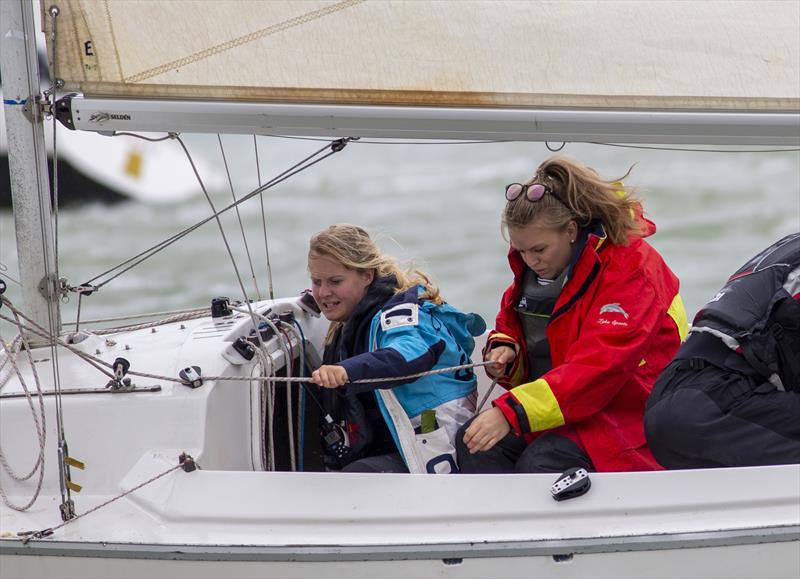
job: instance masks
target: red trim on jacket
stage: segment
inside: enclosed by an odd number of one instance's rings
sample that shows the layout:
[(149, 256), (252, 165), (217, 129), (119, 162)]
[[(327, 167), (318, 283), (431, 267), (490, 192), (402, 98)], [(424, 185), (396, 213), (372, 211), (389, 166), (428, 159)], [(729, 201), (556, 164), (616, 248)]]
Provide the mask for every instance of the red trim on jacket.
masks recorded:
[[(680, 333), (667, 311), (679, 290), (679, 281), (654, 248), (641, 238), (633, 238), (627, 246), (614, 245), (604, 237), (590, 235), (554, 307), (554, 312), (546, 331), (551, 350), (552, 369), (543, 376), (555, 398), (568, 428), (591, 459), (598, 471), (656, 470), (661, 468), (647, 447), (643, 429), (643, 415), (646, 400), (658, 375), (675, 354), (680, 344)], [(490, 335), (486, 348), (492, 347), (495, 333), (504, 334), (502, 341), (513, 339), (519, 354), (510, 373), (500, 381), (507, 389), (528, 383), (526, 345), (518, 313), (514, 310), (522, 291), (522, 275), (526, 267), (519, 252), (511, 248), (508, 257), (515, 279), (503, 295), (495, 329)], [(514, 430), (531, 442), (537, 434), (530, 432), (525, 410), (512, 392), (507, 392), (495, 401)], [(656, 227), (648, 221), (650, 235)]]

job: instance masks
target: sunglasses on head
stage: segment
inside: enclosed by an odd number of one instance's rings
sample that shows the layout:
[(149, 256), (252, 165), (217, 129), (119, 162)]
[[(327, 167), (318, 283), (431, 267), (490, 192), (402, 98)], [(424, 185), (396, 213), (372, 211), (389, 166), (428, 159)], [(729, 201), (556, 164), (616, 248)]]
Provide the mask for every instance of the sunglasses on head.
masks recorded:
[(540, 183), (527, 184), (513, 183), (506, 186), (505, 195), (507, 201), (513, 201), (524, 193), (528, 201), (533, 202), (539, 201), (544, 195), (546, 193), (552, 194), (552, 190), (548, 187)]

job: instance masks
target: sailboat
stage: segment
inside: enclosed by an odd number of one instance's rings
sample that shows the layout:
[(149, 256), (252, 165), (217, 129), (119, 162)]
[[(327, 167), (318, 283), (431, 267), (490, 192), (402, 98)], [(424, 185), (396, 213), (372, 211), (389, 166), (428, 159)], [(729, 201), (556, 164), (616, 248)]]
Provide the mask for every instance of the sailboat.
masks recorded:
[[(189, 167), (182, 163), (182, 153), (179, 148), (160, 148), (157, 154), (134, 139), (108, 139), (95, 132), (64, 131), (60, 133), (59, 154), (57, 158), (60, 190), (59, 207), (75, 206), (90, 203), (113, 204), (129, 200), (151, 203), (173, 203), (200, 193)], [(0, 116), (0, 208), (11, 207), (10, 177), (8, 167), (8, 148), (4, 116)], [(37, 48), (41, 93), (51, 88), (43, 37)], [(52, 131), (46, 131), (45, 136), (47, 154), (51, 165), (53, 160)], [(218, 189), (224, 184), (209, 171), (210, 187)], [(198, 161), (204, 170), (208, 161), (202, 156)], [(2, 79), (0, 79), (0, 96), (2, 96)]]
[[(128, 320), (113, 328), (61, 324), (59, 300), (67, 291), (87, 300), (100, 284), (59, 278), (42, 135), (45, 115), (72, 129), (105, 133), (159, 132), (167, 138), (190, 132), (304, 136), (329, 139), (321, 154), (333, 156), (355, 138), (424, 139), (800, 146), (800, 4), (793, 2), (389, 2), (365, 1), (132, 3), (123, 1), (55, 0), (40, 5), (53, 76), (65, 82), (51, 99), (38, 99), (33, 4), (28, 0), (2, 2), (2, 67), (22, 293), (20, 304), (4, 299), (0, 315), (20, 325), (20, 337), (5, 342), (0, 361), (0, 490), (0, 568), (4, 577), (278, 576), (597, 577), (797, 577), (800, 572), (800, 465), (626, 473), (591, 473), (586, 493), (562, 501), (554, 475), (343, 475), (316, 468), (300, 439), (317, 435), (301, 408), (312, 404), (298, 378), (318, 363), (327, 326), (306, 294), (252, 300), (241, 281), (241, 297), (209, 296), (209, 307)], [(292, 174), (291, 168), (238, 200), (251, 199)]]
[[(179, 148), (162, 148), (157, 155), (133, 140), (111, 139), (92, 132), (62, 131), (58, 148), (59, 202), (60, 207), (79, 206), (89, 203), (114, 204), (127, 201), (157, 204), (175, 203), (202, 194)], [(10, 208), (12, 203), (5, 124), (0, 118), (0, 208)], [(52, 152), (51, 133), (46, 134), (48, 156), (52, 166)], [(208, 185), (217, 189), (224, 187), (224, 182), (217, 178)], [(207, 174), (213, 176), (205, 158), (198, 160)]]

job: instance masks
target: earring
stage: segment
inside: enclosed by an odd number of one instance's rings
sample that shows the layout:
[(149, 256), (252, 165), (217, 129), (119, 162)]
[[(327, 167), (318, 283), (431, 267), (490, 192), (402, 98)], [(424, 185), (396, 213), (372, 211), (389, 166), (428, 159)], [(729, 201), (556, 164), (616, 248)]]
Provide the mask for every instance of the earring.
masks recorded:
[(572, 244), (574, 244), (575, 240), (576, 239), (571, 239), (570, 242)]

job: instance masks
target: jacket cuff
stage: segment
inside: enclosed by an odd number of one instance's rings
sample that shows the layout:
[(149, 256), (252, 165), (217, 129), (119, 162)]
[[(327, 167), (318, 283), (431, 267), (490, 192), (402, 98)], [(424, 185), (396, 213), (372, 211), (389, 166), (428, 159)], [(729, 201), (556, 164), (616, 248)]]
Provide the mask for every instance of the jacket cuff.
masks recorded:
[(484, 360), (489, 352), (494, 349), (503, 346), (511, 348), (515, 354), (514, 359), (506, 365), (502, 374), (498, 378), (498, 382), (509, 388), (513, 377), (518, 367), (519, 355), (519, 347), (515, 340), (508, 335), (497, 332), (489, 336), (481, 354)]
[(518, 436), (531, 432), (526, 412), (523, 407), (511, 392), (507, 392), (496, 399), (492, 402), (493, 406), (499, 408), (510, 425), (513, 432)]

